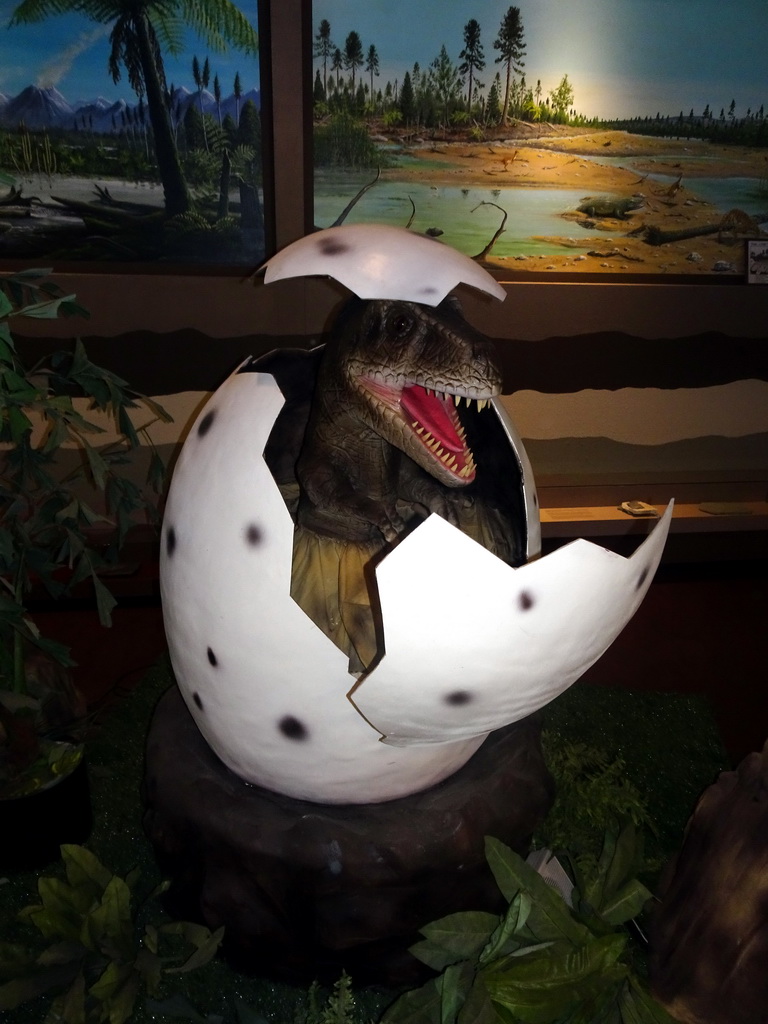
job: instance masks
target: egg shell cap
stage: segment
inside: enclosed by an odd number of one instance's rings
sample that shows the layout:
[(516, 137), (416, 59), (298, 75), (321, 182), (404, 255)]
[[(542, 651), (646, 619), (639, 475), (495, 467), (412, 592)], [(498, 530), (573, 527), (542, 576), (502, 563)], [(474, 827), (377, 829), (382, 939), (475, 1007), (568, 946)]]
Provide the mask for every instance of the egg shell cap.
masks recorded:
[(266, 283), (288, 278), (307, 276), (328, 276), (338, 281), (362, 299), (389, 299), (415, 302), (435, 307), (461, 282), (504, 301), (506, 294), (501, 285), (484, 269), (469, 257), (442, 243), (404, 228), (378, 224), (359, 224), (328, 228), (308, 235), (287, 246), (264, 264)]

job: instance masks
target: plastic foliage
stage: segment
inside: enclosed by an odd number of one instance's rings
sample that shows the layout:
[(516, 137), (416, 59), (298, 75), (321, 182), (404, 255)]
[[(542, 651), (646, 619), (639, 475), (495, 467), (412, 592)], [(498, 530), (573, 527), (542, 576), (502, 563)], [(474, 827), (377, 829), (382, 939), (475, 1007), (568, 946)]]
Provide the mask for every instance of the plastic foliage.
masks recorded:
[(299, 1016), (295, 1024), (354, 1024), (356, 1019), (355, 1012), (356, 1005), (350, 977), (344, 971), (334, 984), (333, 989), (323, 1006), (318, 997), (319, 987), (316, 983), (311, 986), (308, 995), (308, 1007), (306, 1015)]
[[(73, 664), (65, 645), (42, 636), (24, 604), (34, 583), (56, 600), (87, 579), (92, 584), (101, 624), (109, 626), (115, 601), (101, 577), (102, 570), (113, 560), (139, 510), (156, 517), (155, 503), (123, 471), (151, 422), (171, 419), (157, 403), (131, 389), (122, 379), (89, 361), (82, 343), (75, 341), (73, 351), (60, 351), (31, 367), (24, 363), (11, 335), (11, 321), (19, 316), (43, 319), (86, 313), (47, 278), (48, 270), (30, 270), (0, 278), (0, 475), (0, 755), (0, 794), (16, 796), (51, 782), (51, 751), (39, 750), (27, 739), (50, 731), (46, 722), (40, 730), (41, 707), (35, 679), (29, 673), (29, 652), (37, 648), (65, 667)], [(89, 408), (111, 416), (118, 432), (118, 441), (98, 448), (98, 437), (105, 429), (87, 416)], [(153, 446), (147, 484), (159, 493), (166, 471)], [(63, 445), (77, 450), (76, 468), (66, 473), (56, 462)], [(111, 527), (112, 542), (104, 550), (94, 539), (93, 528), (102, 524)], [(104, 511), (94, 509), (85, 498), (89, 485), (104, 496)], [(148, 423), (136, 428), (128, 412), (143, 405)], [(31, 763), (15, 764), (17, 753), (30, 750)], [(67, 733), (66, 723), (58, 732)]]
[(631, 823), (620, 832), (608, 832), (594, 874), (585, 880), (575, 868), (573, 908), (527, 862), (495, 838), (486, 838), (486, 855), (498, 887), (509, 905), (505, 913), (463, 912), (452, 914), (421, 929), (424, 939), (411, 948), (411, 953), (440, 974), (420, 988), (405, 993), (384, 1013), (382, 1024), (586, 1024), (673, 1024), (673, 1020), (652, 998), (635, 965), (636, 952), (625, 925), (642, 911), (652, 894), (632, 875), (637, 856), (635, 829)]
[[(640, 830), (655, 834), (655, 825), (648, 809), (647, 799), (631, 779), (624, 760), (589, 744), (569, 741), (557, 732), (544, 731), (541, 735), (546, 763), (555, 780), (555, 801), (546, 818), (536, 831), (536, 844), (557, 851), (565, 850), (578, 861), (583, 870), (593, 870), (599, 856), (606, 830), (619, 827), (621, 822), (630, 821)], [(647, 869), (652, 865), (646, 864), (642, 868)]]
[[(41, 877), (38, 883), (40, 903), (22, 910), (19, 917), (35, 926), (50, 945), (41, 953), (32, 952), (18, 944), (0, 943), (0, 979), (9, 979), (0, 984), (0, 1011), (12, 1011), (30, 1000), (50, 994), (54, 998), (40, 1024), (121, 1024), (132, 1019), (136, 1001), (144, 993), (156, 996), (166, 975), (181, 974), (207, 964), (216, 953), (223, 935), (223, 927), (212, 934), (205, 926), (188, 922), (172, 922), (159, 925), (139, 924), (139, 912), (131, 890), (136, 881), (135, 871), (124, 878), (112, 874), (94, 855), (81, 846), (68, 845), (60, 847), (67, 878)], [(150, 894), (150, 899), (166, 889), (165, 884)]]

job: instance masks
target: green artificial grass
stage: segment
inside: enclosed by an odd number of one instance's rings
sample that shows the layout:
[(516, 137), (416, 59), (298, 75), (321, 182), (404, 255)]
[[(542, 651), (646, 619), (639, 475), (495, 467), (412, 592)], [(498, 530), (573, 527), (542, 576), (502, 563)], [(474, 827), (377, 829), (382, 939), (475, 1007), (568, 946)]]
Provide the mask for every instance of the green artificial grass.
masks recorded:
[[(677, 850), (687, 821), (701, 792), (729, 765), (707, 703), (696, 697), (575, 685), (544, 710), (544, 749), (557, 780), (565, 751), (573, 773), (563, 780), (563, 791), (573, 794), (573, 807), (555, 805), (556, 823), (550, 823), (561, 842), (591, 829), (597, 844), (603, 838), (599, 804), (605, 800), (607, 815), (623, 802), (650, 826), (650, 864), (658, 866)], [(87, 749), (95, 825), (86, 846), (114, 873), (124, 876), (133, 868), (140, 870), (135, 892), (146, 896), (161, 881), (150, 846), (143, 833), (141, 788), (145, 739), (154, 707), (173, 680), (168, 664), (164, 660), (97, 725)], [(139, 1024), (150, 1021), (195, 1020), (216, 1024), (265, 1024), (312, 1024), (320, 1020), (328, 991), (317, 993), (236, 973), (220, 958), (198, 970), (168, 978), (162, 1000), (168, 1012), (138, 1004), (131, 1020)], [(60, 872), (60, 864), (39, 871), (18, 873), (0, 883), (0, 940), (45, 946), (33, 926), (15, 921), (18, 909), (37, 901), (37, 878)], [(375, 1021), (397, 993), (370, 989), (356, 992), (355, 1021)], [(42, 999), (0, 1017), (14, 1024), (41, 1024), (50, 999)], [(158, 923), (165, 919), (159, 901), (152, 899), (142, 912), (142, 920)], [(590, 807), (578, 806), (579, 800), (588, 800)], [(540, 836), (548, 839), (546, 822)]]

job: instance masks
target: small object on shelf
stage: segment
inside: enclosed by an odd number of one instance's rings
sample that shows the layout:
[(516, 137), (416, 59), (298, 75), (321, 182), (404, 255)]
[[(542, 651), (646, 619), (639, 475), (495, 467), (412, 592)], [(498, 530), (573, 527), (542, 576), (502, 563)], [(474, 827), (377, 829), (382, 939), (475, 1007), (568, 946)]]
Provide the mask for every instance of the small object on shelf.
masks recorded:
[(619, 506), (620, 510), (636, 517), (659, 517), (659, 512), (655, 507), (642, 501), (636, 500), (623, 501)]

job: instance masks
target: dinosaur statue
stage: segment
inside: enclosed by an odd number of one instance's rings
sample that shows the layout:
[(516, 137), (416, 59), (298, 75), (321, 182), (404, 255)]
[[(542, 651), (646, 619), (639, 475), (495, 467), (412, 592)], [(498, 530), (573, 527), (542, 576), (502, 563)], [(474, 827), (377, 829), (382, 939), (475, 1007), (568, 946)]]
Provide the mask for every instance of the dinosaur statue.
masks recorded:
[(292, 595), (306, 612), (350, 657), (350, 671), (371, 667), (384, 650), (371, 569), (396, 542), (430, 513), (437, 513), (510, 564), (522, 564), (525, 547), (519, 467), (509, 455), (496, 417), (482, 409), (501, 391), (501, 375), (488, 340), (463, 320), (457, 300), (450, 296), (435, 308), (401, 300), (351, 300), (337, 321), (328, 344), (318, 357), (313, 353), (271, 353), (247, 368), (273, 373), (288, 399), (264, 454), (296, 520)]

